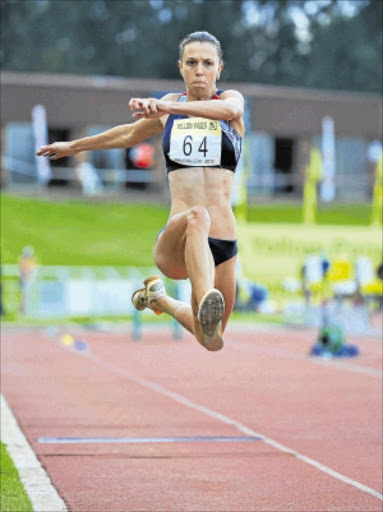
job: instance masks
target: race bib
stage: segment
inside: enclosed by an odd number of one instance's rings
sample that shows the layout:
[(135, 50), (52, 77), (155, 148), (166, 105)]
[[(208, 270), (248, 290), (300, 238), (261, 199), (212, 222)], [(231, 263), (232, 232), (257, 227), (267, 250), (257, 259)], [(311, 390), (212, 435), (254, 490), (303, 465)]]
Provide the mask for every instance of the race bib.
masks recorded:
[(188, 166), (213, 166), (220, 165), (221, 159), (221, 140), (222, 136), (221, 127), (219, 121), (192, 117), (193, 118), (178, 119), (174, 121), (171, 133), (170, 142), (170, 149), (168, 155), (172, 161)]

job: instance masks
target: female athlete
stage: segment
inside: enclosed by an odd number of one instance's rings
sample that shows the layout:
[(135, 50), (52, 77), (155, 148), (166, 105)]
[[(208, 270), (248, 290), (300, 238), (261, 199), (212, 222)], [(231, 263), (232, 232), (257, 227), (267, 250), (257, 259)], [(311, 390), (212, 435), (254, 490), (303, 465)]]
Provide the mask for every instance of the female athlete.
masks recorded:
[(159, 100), (152, 98), (131, 98), (129, 105), (136, 122), (118, 126), (94, 136), (67, 142), (58, 142), (41, 147), (36, 155), (49, 157), (53, 160), (85, 151), (118, 148), (129, 148), (151, 136), (164, 132), (163, 147), (171, 195), (171, 207), (168, 222), (158, 235), (153, 252), (154, 261), (161, 272), (171, 279), (190, 279), (192, 289), (191, 306), (167, 295), (162, 281), (156, 275), (144, 280), (144, 287), (134, 293), (132, 299), (134, 306), (139, 310), (150, 308), (158, 314), (167, 313), (193, 334), (199, 343), (209, 351), (219, 351), (223, 346), (223, 334), (234, 305), (236, 288), (235, 271), (237, 248), (237, 238), (235, 218), (231, 206), (231, 195), (235, 170), (240, 156), (244, 126), (243, 120), (244, 100), (241, 94), (234, 90), (217, 90), (216, 83), (223, 67), (221, 46), (218, 40), (207, 32), (195, 32), (185, 37), (180, 45), (179, 69), (185, 83), (186, 92), (182, 94), (167, 94)]

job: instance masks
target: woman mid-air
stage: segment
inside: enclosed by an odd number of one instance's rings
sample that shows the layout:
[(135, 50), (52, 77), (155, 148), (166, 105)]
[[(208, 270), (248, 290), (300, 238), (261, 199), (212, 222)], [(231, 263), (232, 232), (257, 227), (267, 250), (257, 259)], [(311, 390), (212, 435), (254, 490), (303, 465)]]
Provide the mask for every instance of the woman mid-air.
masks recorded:
[(216, 83), (223, 67), (221, 46), (218, 40), (208, 32), (195, 32), (185, 37), (180, 46), (179, 70), (185, 82), (186, 92), (182, 94), (168, 94), (159, 100), (152, 98), (131, 98), (129, 105), (136, 122), (118, 126), (94, 136), (67, 142), (57, 142), (40, 148), (36, 155), (48, 156), (53, 160), (91, 150), (129, 148), (153, 135), (163, 132), (163, 148), (171, 194), (171, 207), (167, 225), (159, 232), (153, 251), (153, 258), (160, 271), (171, 279), (190, 279), (192, 291), (191, 305), (178, 301), (167, 295), (162, 281), (156, 275), (144, 280), (144, 287), (133, 294), (132, 301), (138, 310), (149, 308), (158, 313), (167, 313), (193, 334), (200, 344), (210, 351), (219, 351), (223, 346), (222, 336), (234, 306), (236, 289), (235, 268), (237, 249), (237, 238), (235, 218), (231, 206), (231, 196), (234, 174), (240, 157), (244, 126), (243, 119), (244, 101), (241, 94), (234, 90), (217, 90)]

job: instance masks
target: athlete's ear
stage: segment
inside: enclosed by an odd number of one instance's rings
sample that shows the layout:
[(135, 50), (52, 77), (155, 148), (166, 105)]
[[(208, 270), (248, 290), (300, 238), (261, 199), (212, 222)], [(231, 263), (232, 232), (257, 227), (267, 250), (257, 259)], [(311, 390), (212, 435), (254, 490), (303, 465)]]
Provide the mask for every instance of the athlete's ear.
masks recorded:
[(181, 76), (183, 77), (182, 66), (182, 61), (178, 61), (178, 65)]
[(221, 63), (218, 68), (217, 77), (216, 77), (218, 81), (220, 79), (221, 71), (222, 73), (223, 63)]

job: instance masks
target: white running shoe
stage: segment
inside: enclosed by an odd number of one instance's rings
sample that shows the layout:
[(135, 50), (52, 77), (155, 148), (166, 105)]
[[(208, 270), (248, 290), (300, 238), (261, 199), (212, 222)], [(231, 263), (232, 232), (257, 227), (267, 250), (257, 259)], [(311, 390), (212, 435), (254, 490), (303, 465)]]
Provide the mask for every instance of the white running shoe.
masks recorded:
[(137, 290), (134, 292), (131, 299), (134, 306), (137, 310), (143, 310), (146, 308), (150, 308), (158, 315), (162, 314), (162, 312), (151, 307), (151, 303), (166, 295), (165, 287), (159, 276), (153, 276), (146, 279), (143, 283), (145, 287)]
[(218, 351), (223, 348), (222, 329), (222, 320), (225, 309), (224, 297), (220, 291), (216, 289), (210, 289), (203, 297), (199, 305), (198, 315), (198, 319), (201, 325), (204, 336), (204, 343), (206, 348), (211, 351)]

